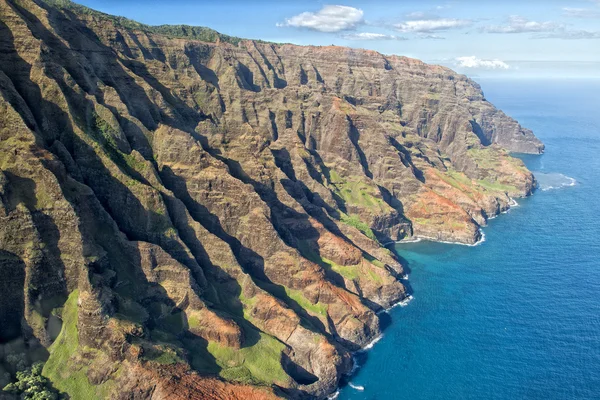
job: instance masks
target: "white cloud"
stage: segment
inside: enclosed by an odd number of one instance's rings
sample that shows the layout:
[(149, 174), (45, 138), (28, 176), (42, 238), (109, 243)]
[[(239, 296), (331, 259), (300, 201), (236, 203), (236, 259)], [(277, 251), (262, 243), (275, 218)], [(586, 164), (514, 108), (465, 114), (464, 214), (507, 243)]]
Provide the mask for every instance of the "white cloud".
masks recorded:
[(327, 5), (317, 12), (304, 12), (290, 18), (286, 19), (284, 23), (278, 23), (277, 26), (289, 26), (303, 28), (325, 32), (336, 32), (353, 29), (363, 22), (363, 10), (352, 7), (339, 5)]
[(406, 38), (397, 36), (378, 33), (364, 32), (359, 33), (351, 33), (342, 35), (343, 39), (354, 40), (409, 40)]
[(600, 18), (600, 10), (596, 10), (583, 8), (579, 8), (563, 7), (563, 14), (568, 17), (579, 18)]
[(472, 25), (472, 20), (460, 19), (437, 18), (435, 19), (421, 19), (405, 21), (394, 25), (395, 29), (401, 32), (412, 32), (431, 33), (435, 31), (439, 31), (460, 28), (466, 27)]
[(560, 39), (569, 39), (573, 40), (580, 39), (600, 39), (600, 31), (575, 30), (566, 30), (562, 29), (555, 32), (539, 34), (533, 37), (539, 39), (553, 39), (551, 38)]
[(423, 39), (430, 39), (439, 40), (443, 40), (446, 38), (439, 35), (434, 34), (430, 34), (422, 33), (423, 34), (418, 34), (418, 38)]
[(495, 25), (484, 27), (483, 30), (489, 33), (513, 33), (536, 32), (550, 32), (561, 28), (563, 25), (550, 21), (542, 22), (532, 21), (518, 15), (514, 15), (509, 17), (507, 25)]
[(456, 58), (456, 65), (460, 67), (467, 68), (490, 69), (508, 69), (511, 67), (503, 61), (496, 59), (481, 59), (474, 56), (464, 56)]
[(416, 20), (431, 19), (435, 19), (439, 18), (438, 16), (429, 12), (415, 11), (416, 12), (411, 12), (405, 15), (405, 19), (408, 20)]

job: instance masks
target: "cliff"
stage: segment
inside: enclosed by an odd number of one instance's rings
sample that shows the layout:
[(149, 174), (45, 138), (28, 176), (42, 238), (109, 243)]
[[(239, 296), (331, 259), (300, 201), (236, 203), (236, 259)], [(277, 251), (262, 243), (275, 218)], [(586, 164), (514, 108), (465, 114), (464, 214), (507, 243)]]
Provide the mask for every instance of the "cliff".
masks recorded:
[(529, 195), (535, 184), (533, 176), (509, 151), (541, 153), (544, 146), (526, 129), (487, 102), (479, 86), (461, 74), (412, 59), (347, 48), (282, 45), (232, 38), (199, 28), (153, 28), (95, 12), (65, 1), (0, 0), (0, 381), (38, 359), (46, 362), (42, 373), (73, 399), (108, 398), (136, 399), (322, 397), (332, 392), (352, 366), (351, 353), (380, 335), (378, 312), (405, 298), (402, 264), (381, 244), (414, 236), (474, 244), (487, 218), (509, 208), (510, 197)]

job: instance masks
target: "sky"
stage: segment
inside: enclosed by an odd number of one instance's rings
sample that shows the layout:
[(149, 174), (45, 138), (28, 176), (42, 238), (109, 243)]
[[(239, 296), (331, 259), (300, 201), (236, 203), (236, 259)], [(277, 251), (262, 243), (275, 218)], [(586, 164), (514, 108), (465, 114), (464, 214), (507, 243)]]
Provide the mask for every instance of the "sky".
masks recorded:
[(420, 59), (426, 62), (444, 65), (473, 77), (558, 78), (600, 78), (600, 0), (505, 0), (501, 1), (479, 0), (405, 0), (369, 1), (265, 0), (261, 1), (225, 0), (216, 1), (198, 0), (76, 0), (81, 4), (110, 14), (124, 16), (150, 25), (179, 24), (206, 26), (225, 34), (246, 38), (303, 45), (336, 45), (370, 49), (386, 54), (402, 55)]

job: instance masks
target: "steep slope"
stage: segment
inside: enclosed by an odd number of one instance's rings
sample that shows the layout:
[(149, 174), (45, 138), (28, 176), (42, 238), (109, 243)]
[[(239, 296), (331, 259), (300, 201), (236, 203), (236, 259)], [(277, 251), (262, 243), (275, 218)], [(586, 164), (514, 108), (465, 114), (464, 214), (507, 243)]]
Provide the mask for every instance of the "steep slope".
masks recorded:
[(0, 0), (0, 288), (0, 372), (13, 372), (38, 359), (45, 361), (44, 374), (72, 398), (260, 398), (328, 395), (352, 366), (350, 353), (380, 335), (378, 312), (405, 298), (402, 265), (380, 244), (412, 236), (475, 243), (487, 218), (509, 207), (510, 197), (528, 195), (536, 184), (531, 173), (507, 151), (539, 153), (544, 147), (530, 132), (487, 102), (477, 83), (448, 69), (405, 58), (339, 47), (306, 47), (270, 44), (192, 31), (150, 28), (64, 2)]

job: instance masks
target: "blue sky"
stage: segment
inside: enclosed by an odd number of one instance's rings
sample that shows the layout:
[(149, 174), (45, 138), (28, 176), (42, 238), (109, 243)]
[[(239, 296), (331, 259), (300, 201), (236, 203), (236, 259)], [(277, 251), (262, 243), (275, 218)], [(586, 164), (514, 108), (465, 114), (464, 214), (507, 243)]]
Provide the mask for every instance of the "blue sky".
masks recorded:
[(387, 54), (404, 55), (447, 66), (471, 76), (500, 77), (564, 77), (575, 78), (600, 77), (600, 0), (548, 1), (527, 0), (491, 1), (484, 0), (426, 1), (407, 0), (401, 1), (284, 1), (266, 0), (257, 2), (236, 0), (207, 1), (201, 0), (78, 0), (79, 3), (107, 13), (124, 16), (148, 24), (182, 24), (207, 26), (226, 34), (248, 38), (308, 45), (338, 45), (372, 49)]

